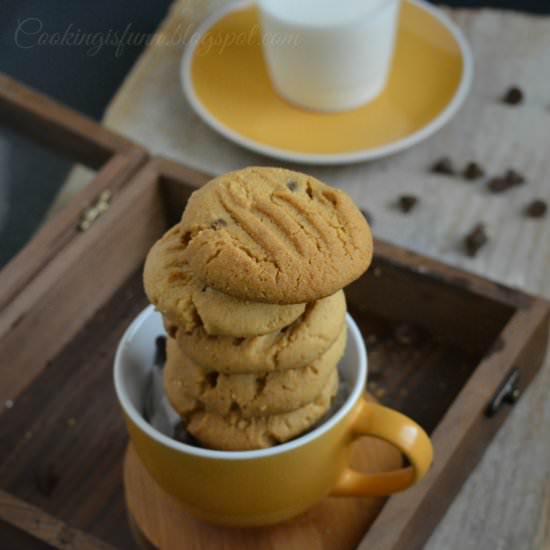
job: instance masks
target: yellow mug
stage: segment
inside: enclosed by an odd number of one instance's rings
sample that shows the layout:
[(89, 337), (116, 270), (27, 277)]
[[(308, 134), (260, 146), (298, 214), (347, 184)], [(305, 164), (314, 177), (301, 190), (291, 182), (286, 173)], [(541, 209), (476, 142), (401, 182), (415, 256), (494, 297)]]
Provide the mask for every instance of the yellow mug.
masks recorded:
[[(367, 372), (367, 357), (361, 334), (351, 316), (347, 315), (348, 341), (344, 356), (338, 367), (342, 378), (348, 382), (350, 389), (348, 397), (339, 409), (316, 429), (291, 441), (268, 449), (233, 452), (204, 449), (179, 442), (154, 429), (142, 416), (145, 391), (153, 361), (154, 342), (157, 335), (164, 333), (161, 316), (149, 306), (129, 327), (119, 343), (114, 364), (115, 389), (126, 420), (132, 442), (142, 462), (158, 484), (197, 517), (216, 523), (235, 526), (259, 526), (279, 522), (300, 514), (325, 496), (369, 496), (388, 495), (407, 488), (421, 479), (427, 471), (432, 461), (432, 446), (429, 438), (420, 426), (407, 417), (391, 409), (367, 401), (363, 398)], [(408, 459), (410, 466), (385, 473), (372, 474), (360, 473), (349, 468), (350, 444), (362, 435), (374, 436), (395, 445)]]

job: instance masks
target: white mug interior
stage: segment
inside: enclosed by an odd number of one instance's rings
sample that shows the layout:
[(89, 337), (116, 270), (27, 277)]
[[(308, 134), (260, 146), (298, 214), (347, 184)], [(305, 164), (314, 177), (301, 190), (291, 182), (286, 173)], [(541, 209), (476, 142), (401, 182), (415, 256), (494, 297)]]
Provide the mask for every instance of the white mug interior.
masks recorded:
[(279, 454), (305, 444), (329, 430), (347, 415), (364, 391), (367, 373), (367, 356), (364, 342), (361, 333), (352, 317), (346, 313), (346, 321), (348, 329), (348, 337), (345, 352), (338, 365), (340, 377), (347, 382), (350, 388), (349, 394), (341, 407), (315, 429), (288, 442), (266, 449), (247, 451), (223, 451), (207, 449), (186, 444), (165, 435), (156, 429), (143, 418), (143, 410), (146, 385), (149, 381), (155, 353), (155, 341), (158, 335), (166, 335), (161, 316), (152, 306), (147, 306), (132, 322), (123, 335), (117, 347), (114, 364), (114, 384), (117, 397), (124, 411), (139, 428), (159, 443), (183, 453), (212, 458), (234, 460), (257, 458)]

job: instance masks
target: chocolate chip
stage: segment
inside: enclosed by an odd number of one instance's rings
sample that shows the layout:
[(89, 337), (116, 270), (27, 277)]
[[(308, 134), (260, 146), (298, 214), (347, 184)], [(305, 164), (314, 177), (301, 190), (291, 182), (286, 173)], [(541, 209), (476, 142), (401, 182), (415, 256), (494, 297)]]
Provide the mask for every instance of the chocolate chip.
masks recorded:
[(504, 177), (499, 176), (489, 180), (487, 184), (488, 189), (493, 193), (500, 193), (508, 190), (513, 187), (512, 183)]
[(43, 496), (48, 497), (52, 494), (55, 488), (59, 482), (59, 476), (55, 468), (52, 464), (49, 464), (44, 467), (39, 469), (35, 477), (35, 484), (36, 488)]
[(218, 218), (211, 223), (211, 227), (216, 230), (222, 227), (227, 226), (227, 222), (223, 219), (222, 218)]
[(292, 180), (290, 180), (287, 184), (288, 189), (293, 192), (297, 190), (298, 186), (298, 184), (296, 181)]
[(415, 208), (419, 200), (416, 196), (412, 195), (403, 195), (398, 198), (397, 205), (400, 210), (404, 213), (408, 213)]
[(463, 172), (463, 177), (468, 180), (474, 180), (483, 177), (485, 173), (482, 167), (478, 163), (474, 162), (469, 162), (466, 166)]
[(525, 183), (526, 179), (525, 176), (519, 173), (512, 169), (509, 169), (505, 174), (505, 178), (513, 185), (519, 185)]
[(449, 175), (450, 176), (455, 175), (455, 170), (452, 162), (449, 157), (442, 157), (434, 163), (431, 167), (431, 172), (439, 174)]
[(216, 388), (216, 387), (218, 383), (219, 373), (215, 371), (211, 371), (206, 374), (205, 378), (207, 385), (211, 388)]
[(498, 193), (506, 191), (524, 183), (526, 180), (525, 176), (516, 171), (510, 168), (504, 175), (495, 177), (490, 180), (487, 184), (489, 191), (494, 193)]
[(470, 232), (464, 239), (464, 245), (467, 255), (471, 257), (475, 257), (479, 251), (488, 241), (488, 237), (484, 223), (478, 223)]
[(521, 103), (524, 99), (524, 95), (521, 89), (516, 86), (511, 86), (505, 93), (501, 98), (502, 102), (511, 105), (517, 105)]
[(374, 219), (372, 215), (369, 211), (365, 209), (360, 209), (361, 212), (369, 224), (370, 225), (372, 226), (374, 223)]
[(524, 213), (527, 217), (534, 218), (541, 218), (546, 216), (547, 210), (547, 204), (545, 200), (539, 199), (534, 200), (525, 207)]

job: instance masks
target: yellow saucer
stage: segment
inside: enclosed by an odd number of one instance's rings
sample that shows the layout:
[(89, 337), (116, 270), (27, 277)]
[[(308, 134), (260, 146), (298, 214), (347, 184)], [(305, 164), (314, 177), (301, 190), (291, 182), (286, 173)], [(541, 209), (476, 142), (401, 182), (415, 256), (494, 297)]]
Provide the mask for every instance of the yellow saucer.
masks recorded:
[(374, 159), (402, 150), (424, 139), (439, 129), (452, 117), (464, 100), (471, 84), (473, 69), (472, 57), (462, 33), (442, 12), (419, 0), (407, 0), (402, 3), (394, 61), (387, 86), (379, 97), (364, 106), (344, 112), (326, 113), (304, 110), (287, 102), (276, 93), (271, 84), (263, 58), (257, 10), (250, 1), (233, 4), (205, 21), (187, 47), (182, 60), (181, 77), (185, 94), (196, 112), (207, 124), (232, 141), (257, 152), (288, 161), (316, 164), (336, 164)]

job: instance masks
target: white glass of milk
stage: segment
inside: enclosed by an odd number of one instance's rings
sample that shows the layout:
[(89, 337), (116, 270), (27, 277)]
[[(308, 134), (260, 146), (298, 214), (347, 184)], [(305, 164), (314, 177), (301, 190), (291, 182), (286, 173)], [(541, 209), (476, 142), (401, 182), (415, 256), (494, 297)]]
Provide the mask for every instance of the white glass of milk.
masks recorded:
[(352, 109), (376, 98), (385, 87), (393, 54), (400, 0), (258, 0), (261, 21), (263, 49), (271, 79), (278, 93), (292, 103), (312, 110), (333, 111)]

